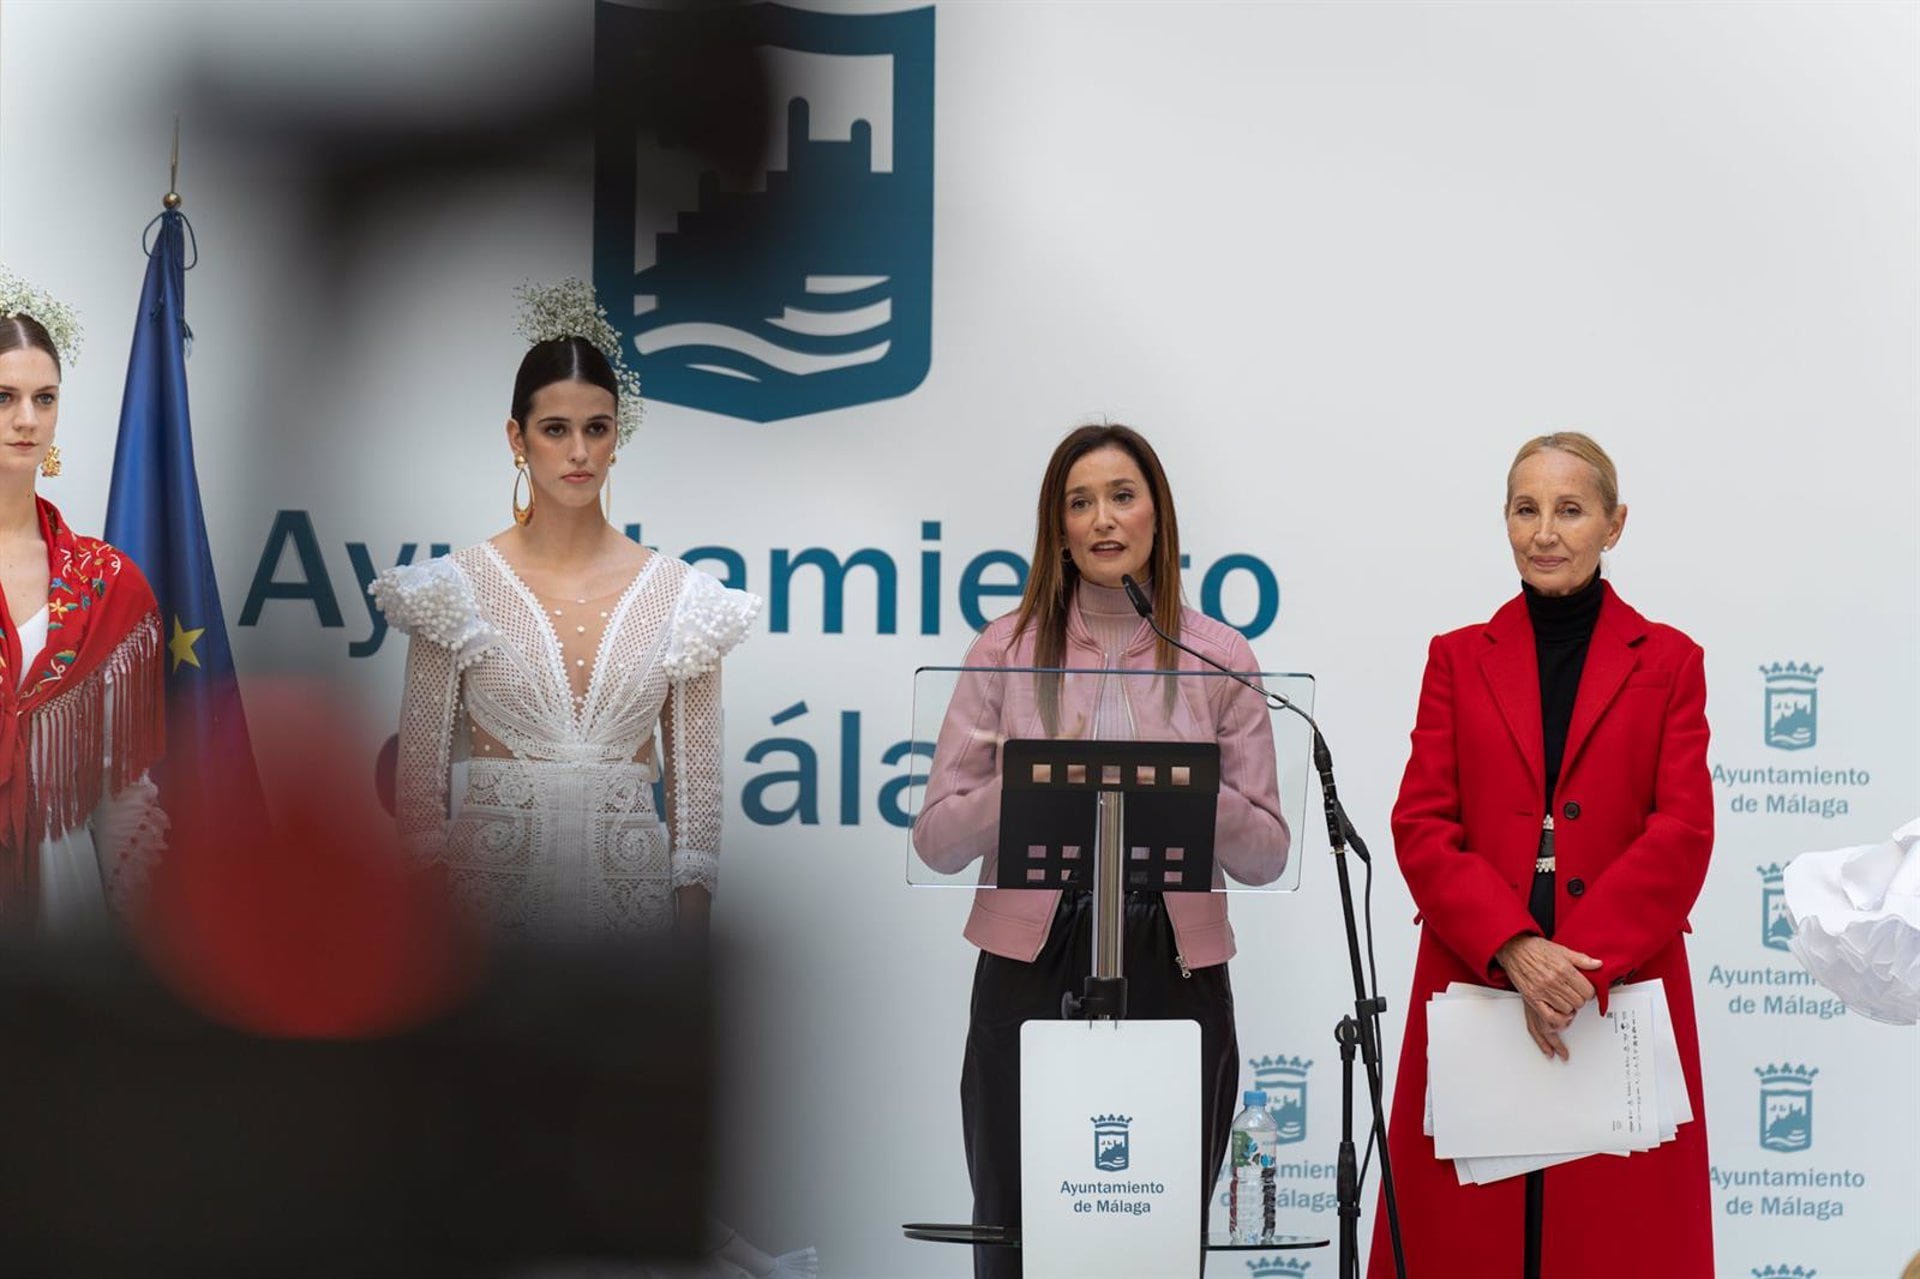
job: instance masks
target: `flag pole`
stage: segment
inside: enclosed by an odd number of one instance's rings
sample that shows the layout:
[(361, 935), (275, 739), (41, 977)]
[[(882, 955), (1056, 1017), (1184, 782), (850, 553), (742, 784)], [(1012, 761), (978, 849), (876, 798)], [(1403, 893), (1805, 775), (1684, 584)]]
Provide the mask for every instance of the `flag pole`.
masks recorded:
[(180, 131), (180, 118), (177, 112), (174, 118), (170, 166), (169, 189), (163, 197), (163, 207), (168, 210), (176, 210), (182, 205), (182, 199), (177, 190), (178, 182)]

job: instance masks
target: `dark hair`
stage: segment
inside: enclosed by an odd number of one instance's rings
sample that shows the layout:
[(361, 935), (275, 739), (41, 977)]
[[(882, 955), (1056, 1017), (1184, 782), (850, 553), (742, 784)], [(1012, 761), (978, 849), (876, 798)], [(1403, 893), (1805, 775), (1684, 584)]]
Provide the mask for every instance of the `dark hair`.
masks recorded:
[[(1058, 443), (1048, 463), (1038, 497), (1034, 552), (1013, 633), (1017, 637), (1032, 626), (1035, 637), (1034, 666), (1053, 669), (1064, 665), (1066, 621), (1080, 573), (1067, 552), (1065, 535), (1067, 478), (1074, 464), (1085, 455), (1105, 447), (1119, 447), (1139, 466), (1153, 505), (1155, 530), (1148, 566), (1152, 586), (1154, 620), (1167, 635), (1179, 636), (1182, 599), (1177, 519), (1168, 481), (1155, 451), (1141, 433), (1121, 424), (1090, 424), (1075, 429)], [(1162, 639), (1155, 654), (1162, 670), (1177, 669), (1177, 650)], [(1051, 722), (1055, 688), (1043, 682), (1040, 692), (1042, 714)]]
[(23, 313), (0, 318), (0, 353), (25, 349), (37, 349), (46, 353), (53, 361), (57, 373), (61, 372), (60, 356), (50, 335), (42, 324), (29, 315)]
[(521, 362), (514, 384), (510, 417), (524, 427), (533, 396), (543, 388), (558, 382), (578, 381), (601, 387), (619, 401), (619, 386), (608, 359), (598, 348), (584, 338), (568, 336), (539, 342), (530, 348)]

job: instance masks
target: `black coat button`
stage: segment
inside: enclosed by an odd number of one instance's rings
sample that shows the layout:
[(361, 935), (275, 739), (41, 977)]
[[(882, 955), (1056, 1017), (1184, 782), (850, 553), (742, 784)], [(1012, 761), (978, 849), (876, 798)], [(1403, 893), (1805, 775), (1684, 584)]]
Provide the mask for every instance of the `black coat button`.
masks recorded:
[(1583, 879), (1576, 877), (1569, 880), (1566, 887), (1569, 895), (1573, 897), (1583, 896), (1586, 886)]
[(1579, 818), (1581, 811), (1581, 805), (1577, 802), (1569, 801), (1563, 805), (1563, 816), (1570, 820)]

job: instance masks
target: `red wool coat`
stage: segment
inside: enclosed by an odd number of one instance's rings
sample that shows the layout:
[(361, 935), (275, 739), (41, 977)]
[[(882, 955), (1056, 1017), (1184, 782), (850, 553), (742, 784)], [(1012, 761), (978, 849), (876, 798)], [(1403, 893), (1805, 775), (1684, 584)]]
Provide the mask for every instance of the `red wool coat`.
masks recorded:
[[(1680, 631), (1647, 621), (1607, 586), (1580, 680), (1554, 800), (1557, 869), (1556, 942), (1603, 960), (1604, 968), (1588, 975), (1601, 997), (1613, 981), (1661, 979), (1673, 1017), (1695, 1120), (1680, 1127), (1675, 1142), (1624, 1158), (1601, 1154), (1545, 1171), (1542, 1279), (1615, 1279), (1624, 1269), (1671, 1279), (1712, 1279), (1711, 1203), (1694, 1004), (1682, 935), (1706, 871), (1714, 829), (1702, 650)], [(1407, 767), (1393, 815), (1396, 854), (1423, 923), (1388, 1139), (1410, 1279), (1521, 1279), (1525, 1178), (1462, 1186), (1422, 1131), (1427, 1075), (1426, 1000), (1455, 981), (1505, 985), (1492, 963), (1495, 951), (1515, 934), (1538, 931), (1526, 907), (1545, 803), (1542, 715), (1534, 638), (1523, 598), (1515, 597), (1486, 622), (1432, 640)], [(1394, 1274), (1382, 1207), (1370, 1252), (1370, 1279)]]

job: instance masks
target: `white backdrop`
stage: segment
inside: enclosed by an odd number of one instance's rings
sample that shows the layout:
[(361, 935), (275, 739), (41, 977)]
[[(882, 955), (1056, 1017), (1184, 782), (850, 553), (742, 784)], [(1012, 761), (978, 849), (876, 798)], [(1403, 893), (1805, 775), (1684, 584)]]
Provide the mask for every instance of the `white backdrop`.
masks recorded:
[[(791, 629), (758, 635), (727, 665), (730, 822), (716, 927), (750, 949), (729, 993), (725, 1122), (751, 1151), (721, 1189), (721, 1214), (770, 1250), (817, 1243), (830, 1276), (963, 1275), (965, 1252), (899, 1240), (897, 1222), (967, 1214), (956, 1092), (973, 952), (959, 937), (965, 895), (904, 886), (905, 835), (880, 818), (881, 751), (909, 732), (910, 671), (965, 651), (954, 580), (975, 553), (1030, 548), (1033, 490), (1051, 442), (1089, 416), (1138, 424), (1163, 452), (1197, 571), (1236, 552), (1270, 565), (1282, 595), (1277, 625), (1252, 641), (1266, 667), (1314, 671), (1347, 805), (1382, 857), (1373, 903), (1395, 1055), (1415, 936), (1387, 830), (1428, 635), (1487, 616), (1516, 588), (1498, 514), (1504, 468), (1519, 440), (1561, 425), (1591, 430), (1616, 456), (1632, 518), (1609, 571), (1624, 597), (1707, 647), (1721, 827), (1691, 949), (1698, 985), (1721, 1274), (1800, 1265), (1826, 1278), (1891, 1275), (1920, 1245), (1920, 1044), (1913, 1033), (1832, 1014), (1766, 939), (1767, 868), (1801, 850), (1878, 839), (1920, 807), (1916, 385), (1916, 10), (1912, 5), (953, 4), (936, 15), (934, 349), (927, 379), (907, 397), (764, 425), (657, 403), (617, 473), (616, 510), (665, 551), (734, 547), (763, 593), (776, 550), (881, 548), (899, 569), (900, 627), (879, 634), (871, 573), (850, 574), (843, 633), (825, 633), (817, 573), (796, 574)], [(310, 182), (316, 115), (366, 151), (399, 119), (426, 126), (506, 111), (545, 76), (589, 77), (593, 18), (586, 3), (349, 4), (0, 0), (0, 258), (81, 309), (90, 335), (62, 409), (66, 474), (47, 488), (83, 529), (100, 526), (147, 218), (159, 210), (172, 112), (185, 111), (181, 186), (203, 256), (188, 280), (195, 438), (229, 623), (238, 622), (281, 512), (306, 512), (342, 624), (307, 600), (271, 599), (232, 638), (244, 674), (317, 667), (345, 674), (370, 709), (369, 764), (399, 696), (400, 645), (349, 655), (371, 632), (351, 553), (391, 564), (403, 542), (469, 544), (506, 524), (510, 463), (498, 434), (517, 357), (511, 287), (589, 270), (593, 189), (588, 140), (559, 137), (543, 163), (397, 181), (383, 200)], [(1331, 1032), (1346, 997), (1325, 832), (1306, 828), (1299, 895), (1236, 903), (1240, 1034), (1247, 1058), (1303, 1058), (1310, 1119), (1288, 1168), (1282, 1227), (1328, 1234), (1339, 1079)], [(754, 742), (799, 737), (819, 753), (819, 822), (752, 825), (738, 807)], [(1815, 745), (1768, 746), (1764, 665), (1821, 666)], [(1761, 1144), (1761, 1067), (1813, 1069), (1811, 1145), (1782, 1152)], [(939, 523), (941, 623), (918, 626), (927, 522)], [(859, 777), (850, 780), (843, 712), (860, 713)], [(1251, 615), (1240, 577), (1224, 611)]]

